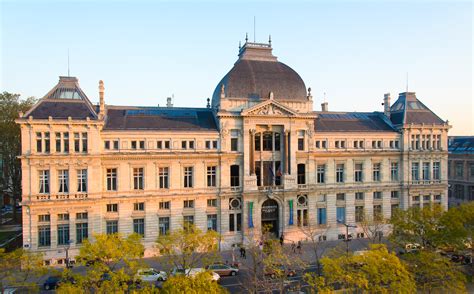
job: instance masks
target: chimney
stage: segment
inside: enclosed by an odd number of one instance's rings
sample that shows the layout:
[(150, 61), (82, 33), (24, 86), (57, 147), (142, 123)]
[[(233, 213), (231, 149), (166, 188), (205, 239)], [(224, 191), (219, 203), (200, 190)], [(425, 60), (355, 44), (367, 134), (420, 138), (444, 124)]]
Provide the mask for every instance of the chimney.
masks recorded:
[(105, 110), (104, 93), (104, 84), (102, 80), (100, 80), (99, 83), (99, 96), (100, 100), (99, 107), (99, 113), (102, 118), (105, 114)]
[(166, 107), (170, 108), (173, 107), (172, 100), (172, 98), (171, 97), (167, 97), (167, 100)]
[(324, 112), (328, 112), (328, 102), (325, 102), (321, 103), (321, 110)]
[(386, 93), (385, 95), (384, 93), (384, 100), (383, 104), (384, 108), (384, 115), (389, 118), (390, 116), (390, 93)]

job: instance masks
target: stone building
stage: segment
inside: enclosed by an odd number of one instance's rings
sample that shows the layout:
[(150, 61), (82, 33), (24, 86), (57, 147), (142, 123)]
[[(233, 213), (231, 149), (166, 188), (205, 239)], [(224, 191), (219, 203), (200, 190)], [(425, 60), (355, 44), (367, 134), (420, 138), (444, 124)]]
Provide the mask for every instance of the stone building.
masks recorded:
[[(383, 112), (329, 112), (327, 103), (323, 103), (321, 111), (314, 111), (311, 92), (297, 72), (273, 57), (271, 44), (246, 42), (240, 49), (237, 62), (218, 84), (206, 108), (174, 108), (169, 100), (166, 107), (113, 106), (105, 103), (104, 83), (99, 82), (99, 103), (95, 106), (82, 91), (75, 77), (60, 77), (58, 84), (29, 111), (18, 119), (22, 133), (23, 217), (24, 246), (32, 250), (45, 252), (46, 259), (52, 263), (63, 263), (67, 247), (74, 256), (83, 240), (97, 233), (142, 233), (147, 254), (152, 254), (154, 242), (159, 235), (192, 222), (203, 230), (214, 229), (221, 235), (220, 248), (225, 249), (236, 243), (245, 243), (250, 238), (259, 238), (263, 225), (277, 236), (284, 234), (286, 241), (305, 239), (304, 229), (310, 227), (319, 230), (321, 239), (344, 238), (345, 224), (357, 225), (364, 211), (370, 216), (377, 214), (390, 218), (393, 209), (437, 203), (447, 207), (448, 125), (420, 101), (413, 92), (401, 93), (395, 103), (391, 104), (390, 95), (385, 93)], [(350, 228), (351, 235), (362, 237), (361, 228)]]
[(449, 150), (448, 160), (449, 196), (449, 207), (456, 206), (469, 201), (474, 201), (474, 136), (453, 136), (448, 138)]

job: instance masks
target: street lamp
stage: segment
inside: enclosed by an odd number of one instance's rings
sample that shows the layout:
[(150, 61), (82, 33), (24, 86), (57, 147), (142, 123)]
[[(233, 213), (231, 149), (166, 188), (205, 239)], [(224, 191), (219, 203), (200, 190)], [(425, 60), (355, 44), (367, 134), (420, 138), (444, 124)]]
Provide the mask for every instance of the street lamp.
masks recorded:
[(349, 251), (349, 241), (352, 241), (349, 239), (349, 235), (348, 233), (349, 227), (353, 228), (357, 228), (358, 227), (354, 225), (350, 225), (346, 223), (341, 220), (337, 220), (338, 223), (344, 225), (346, 227), (346, 231), (345, 240), (344, 240), (346, 243), (346, 254), (348, 257)]
[(70, 241), (69, 239), (65, 248), (66, 254), (66, 268), (70, 268), (69, 261), (69, 252), (68, 254), (71, 244), (74, 242), (71, 238)]

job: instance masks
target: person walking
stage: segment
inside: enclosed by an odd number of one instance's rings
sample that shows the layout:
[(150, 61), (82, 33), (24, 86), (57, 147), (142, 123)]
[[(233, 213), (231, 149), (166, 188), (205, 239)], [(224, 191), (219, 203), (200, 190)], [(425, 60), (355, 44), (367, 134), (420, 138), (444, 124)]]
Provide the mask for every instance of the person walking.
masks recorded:
[(280, 237), (280, 245), (283, 246), (284, 242), (284, 237), (283, 233)]
[(243, 259), (246, 259), (246, 250), (243, 246), (241, 249), (242, 249), (242, 255)]
[(300, 254), (301, 256), (302, 250), (302, 245), (301, 241), (298, 241), (297, 250), (299, 255)]
[(296, 245), (294, 241), (293, 241), (291, 245), (292, 252), (295, 253), (296, 253)]

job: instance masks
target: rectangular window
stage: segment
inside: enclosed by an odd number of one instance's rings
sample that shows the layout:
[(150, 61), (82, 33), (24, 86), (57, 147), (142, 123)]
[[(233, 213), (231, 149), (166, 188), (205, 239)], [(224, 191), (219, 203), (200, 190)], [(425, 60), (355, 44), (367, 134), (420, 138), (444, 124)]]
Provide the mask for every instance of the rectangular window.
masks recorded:
[(190, 149), (194, 149), (194, 141), (188, 141), (189, 150)]
[(373, 208), (373, 214), (375, 220), (383, 218), (382, 205), (374, 205)]
[(321, 147), (321, 141), (315, 141), (315, 147), (318, 149), (322, 148)]
[(115, 204), (107, 204), (106, 207), (107, 212), (118, 212), (118, 204), (114, 203)]
[(346, 211), (345, 207), (337, 207), (336, 210), (336, 219), (338, 223), (342, 223), (345, 224), (346, 222)]
[(69, 191), (68, 185), (69, 183), (69, 171), (67, 170), (59, 170), (58, 173), (58, 182), (59, 180), (58, 188), (58, 192), (61, 193), (68, 193)]
[(391, 191), (391, 199), (399, 199), (399, 191)]
[(298, 138), (298, 150), (300, 151), (304, 151), (305, 149), (304, 138)]
[(336, 182), (339, 183), (343, 183), (344, 181), (344, 164), (337, 164), (336, 167)]
[(229, 231), (233, 232), (236, 231), (241, 231), (241, 213), (232, 213), (230, 214), (229, 215)]
[(308, 209), (298, 209), (297, 212), (297, 226), (299, 227), (304, 226), (308, 226)]
[(88, 238), (88, 223), (76, 223), (76, 244), (81, 244), (83, 241), (84, 240)]
[(281, 147), (281, 138), (280, 133), (274, 133), (274, 150), (276, 151), (280, 151)]
[(305, 164), (298, 164), (297, 167), (297, 184), (302, 185), (300, 184), (305, 184), (306, 181)]
[(137, 211), (144, 211), (145, 202), (144, 204), (144, 202), (140, 202), (138, 203), (134, 203), (134, 210)]
[(145, 226), (144, 219), (142, 218), (138, 219), (133, 219), (133, 232), (142, 236), (143, 238), (145, 235)]
[(230, 168), (230, 181), (231, 187), (240, 187), (240, 169), (239, 165), (231, 165)]
[(271, 132), (264, 132), (263, 135), (263, 141), (262, 139), (263, 145), (263, 151), (272, 151), (273, 149), (273, 133)]
[(355, 195), (355, 200), (364, 200), (364, 193), (362, 192), (356, 192)]
[(398, 162), (391, 162), (391, 181), (397, 181), (399, 180), (398, 173)]
[(40, 170), (39, 173), (39, 193), (44, 194), (48, 194), (50, 193), (49, 178), (49, 174), (50, 176), (49, 170)]
[(41, 153), (43, 149), (42, 146), (42, 134), (41, 132), (37, 132), (36, 135), (36, 152)]
[(51, 233), (50, 226), (39, 226), (38, 229), (38, 246), (41, 247), (47, 247), (51, 245)]
[(376, 200), (381, 200), (382, 198), (382, 192), (380, 191), (377, 191), (373, 192), (373, 199)]
[(459, 177), (463, 177), (463, 163), (461, 162), (457, 162), (456, 165), (456, 176)]
[(189, 215), (187, 216), (183, 216), (183, 228), (186, 229), (193, 225), (194, 225), (194, 217), (193, 215)]
[(337, 193), (336, 196), (336, 200), (339, 201), (345, 201), (345, 193)]
[[(433, 162), (433, 180), (440, 180), (440, 162)], [(471, 165), (471, 174), (474, 170), (474, 165)]]
[(161, 201), (163, 202), (159, 202), (159, 209), (162, 210), (166, 210), (170, 209), (170, 201)]
[(114, 150), (118, 150), (119, 148), (119, 141), (118, 140), (114, 140), (113, 143), (113, 148)]
[(88, 218), (88, 213), (86, 212), (82, 212), (80, 213), (76, 213), (76, 219), (79, 220), (87, 220)]
[(165, 147), (163, 148), (168, 149), (170, 149), (170, 141), (168, 140), (169, 141), (164, 141), (164, 145)]
[(412, 165), (412, 181), (418, 181), (419, 179), (419, 163), (417, 162), (413, 162)]
[(381, 168), (381, 164), (379, 163), (374, 163), (373, 166), (373, 181), (379, 181), (381, 180), (381, 176), (380, 172)]
[(131, 141), (131, 149), (132, 149), (136, 150), (137, 148), (137, 141)]
[(137, 190), (143, 190), (144, 188), (144, 168), (133, 168), (133, 177), (134, 189)]
[(354, 173), (354, 181), (357, 182), (362, 182), (363, 168), (363, 164), (361, 163), (357, 163), (355, 164)]
[(184, 167), (184, 187), (187, 188), (192, 188), (193, 186), (193, 167)]
[(422, 176), (424, 181), (426, 181), (430, 180), (430, 162), (423, 162)]
[(217, 214), (210, 214), (212, 215), (207, 215), (207, 230), (212, 230), (217, 231)]
[(216, 187), (216, 171), (217, 167), (215, 166), (207, 166), (207, 186), (210, 187)]
[(145, 141), (141, 140), (143, 141), (139, 141), (139, 148), (141, 149), (145, 149)]
[(261, 151), (261, 133), (255, 133), (254, 142), (254, 147), (255, 151)]
[(67, 245), (69, 244), (70, 236), (70, 231), (69, 226), (68, 224), (64, 224), (62, 225), (58, 225), (57, 228), (57, 237), (58, 245)]
[(207, 207), (217, 207), (217, 199), (213, 198), (215, 199), (207, 199)]
[(38, 222), (50, 222), (50, 216), (49, 214), (46, 214), (42, 215), (38, 215)]
[(77, 181), (78, 185), (77, 188), (77, 192), (81, 192), (83, 193), (87, 192), (87, 169), (81, 169), (77, 170)]
[(110, 150), (110, 142), (111, 141), (107, 140), (105, 141), (104, 142), (104, 149), (106, 150)]
[(88, 134), (86, 133), (82, 133), (82, 152), (87, 152), (88, 148)]
[(159, 234), (161, 235), (165, 235), (169, 233), (170, 229), (170, 218), (168, 217), (159, 217)]
[(56, 134), (55, 132), (56, 142), (56, 152), (61, 152), (61, 133), (57, 132)]
[(117, 169), (115, 168), (109, 168), (111, 169), (106, 169), (107, 185), (107, 191), (117, 191)]
[(163, 142), (161, 141), (157, 141), (157, 149), (163, 149)]
[(325, 165), (317, 165), (317, 183), (325, 183)]
[(51, 150), (50, 143), (50, 134), (49, 132), (45, 132), (44, 135), (44, 139), (45, 153), (50, 153), (50, 148)]
[(231, 138), (231, 151), (238, 151), (238, 138)]
[(109, 235), (118, 233), (118, 221), (114, 220), (112, 221), (106, 221), (106, 234), (108, 234)]
[(214, 149), (218, 149), (218, 141), (217, 140), (213, 140), (212, 143), (212, 148)]
[(211, 141), (207, 140), (205, 142), (205, 148), (207, 149), (211, 149)]
[(58, 221), (69, 221), (69, 214), (67, 213), (61, 213), (63, 214), (58, 214), (57, 217), (58, 217)]
[(364, 217), (364, 206), (355, 206), (355, 221), (358, 222), (362, 222)]
[(183, 205), (184, 208), (194, 208), (194, 200), (184, 200)]
[(325, 225), (327, 221), (325, 220), (327, 220), (326, 213), (326, 208), (318, 208), (318, 225)]
[(169, 187), (169, 168), (167, 167), (160, 167), (159, 170), (159, 188), (162, 189), (168, 189)]

